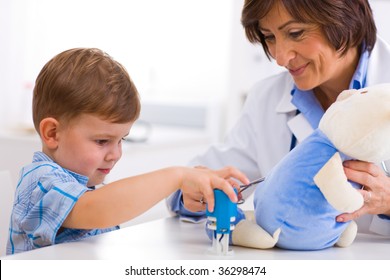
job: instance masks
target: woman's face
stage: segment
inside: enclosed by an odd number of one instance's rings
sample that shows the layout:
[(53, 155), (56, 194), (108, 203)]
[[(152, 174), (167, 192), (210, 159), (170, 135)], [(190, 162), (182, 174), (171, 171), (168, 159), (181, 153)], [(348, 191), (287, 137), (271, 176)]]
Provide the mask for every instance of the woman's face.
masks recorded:
[(292, 76), (297, 87), (302, 90), (309, 90), (327, 83), (337, 83), (339, 77), (345, 76), (345, 70), (357, 66), (353, 64), (355, 60), (357, 51), (352, 57), (349, 51), (345, 56), (340, 57), (340, 55), (328, 41), (318, 26), (314, 24), (309, 24), (296, 21), (286, 10), (283, 5), (277, 3), (264, 18), (259, 21), (260, 30), (264, 36), (270, 53), (279, 65), (286, 68)]

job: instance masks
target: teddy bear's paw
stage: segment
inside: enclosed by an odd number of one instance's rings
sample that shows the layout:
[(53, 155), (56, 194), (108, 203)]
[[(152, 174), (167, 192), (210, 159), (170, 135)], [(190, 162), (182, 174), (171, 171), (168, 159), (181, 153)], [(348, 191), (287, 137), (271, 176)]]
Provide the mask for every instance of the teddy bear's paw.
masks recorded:
[(351, 245), (355, 238), (357, 234), (357, 224), (353, 221), (352, 220), (346, 229), (342, 234), (338, 241), (337, 241), (335, 245), (339, 247), (347, 247)]
[(339, 152), (336, 152), (320, 170), (314, 177), (314, 181), (326, 199), (334, 208), (343, 213), (351, 213), (362, 207), (364, 203), (364, 200), (362, 196), (357, 190), (353, 188), (349, 181), (344, 172), (342, 160)]
[(281, 229), (276, 230), (272, 236), (254, 222), (247, 220), (242, 220), (237, 224), (235, 229), (232, 234), (232, 241), (234, 245), (252, 248), (260, 249), (264, 249), (273, 248), (278, 241)]

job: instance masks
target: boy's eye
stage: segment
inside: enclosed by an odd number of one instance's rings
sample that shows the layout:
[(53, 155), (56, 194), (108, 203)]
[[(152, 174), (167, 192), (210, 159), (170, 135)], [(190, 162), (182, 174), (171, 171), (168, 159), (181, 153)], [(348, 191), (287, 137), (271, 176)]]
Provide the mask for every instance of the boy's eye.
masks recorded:
[(104, 145), (108, 143), (108, 140), (102, 139), (98, 139), (100, 140), (95, 140), (95, 142), (99, 145)]

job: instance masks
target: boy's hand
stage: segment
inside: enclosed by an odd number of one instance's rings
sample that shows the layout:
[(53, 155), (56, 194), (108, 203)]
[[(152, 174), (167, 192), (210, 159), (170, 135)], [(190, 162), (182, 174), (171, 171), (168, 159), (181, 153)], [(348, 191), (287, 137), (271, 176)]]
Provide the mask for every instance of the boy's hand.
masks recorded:
[(245, 184), (249, 183), (248, 179), (244, 174), (234, 167), (226, 167), (219, 170), (212, 170), (205, 167), (194, 167), (186, 170), (184, 174), (182, 187), (181, 187), (183, 195), (183, 202), (186, 209), (193, 212), (202, 211), (206, 211), (206, 203), (209, 211), (212, 212), (214, 208), (214, 196), (213, 189), (219, 189), (224, 191), (232, 202), (237, 202), (237, 196), (232, 187), (239, 189), (239, 183), (235, 180), (237, 180)]

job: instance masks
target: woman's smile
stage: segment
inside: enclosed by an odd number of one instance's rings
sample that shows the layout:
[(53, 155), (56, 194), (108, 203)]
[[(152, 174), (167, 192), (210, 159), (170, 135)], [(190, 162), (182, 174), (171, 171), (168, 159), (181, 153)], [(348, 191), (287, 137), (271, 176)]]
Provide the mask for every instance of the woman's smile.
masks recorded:
[(307, 64), (301, 65), (303, 66), (295, 67), (287, 67), (287, 70), (288, 68), (290, 74), (293, 76), (299, 76), (304, 73), (306, 69), (309, 64), (308, 62)]

